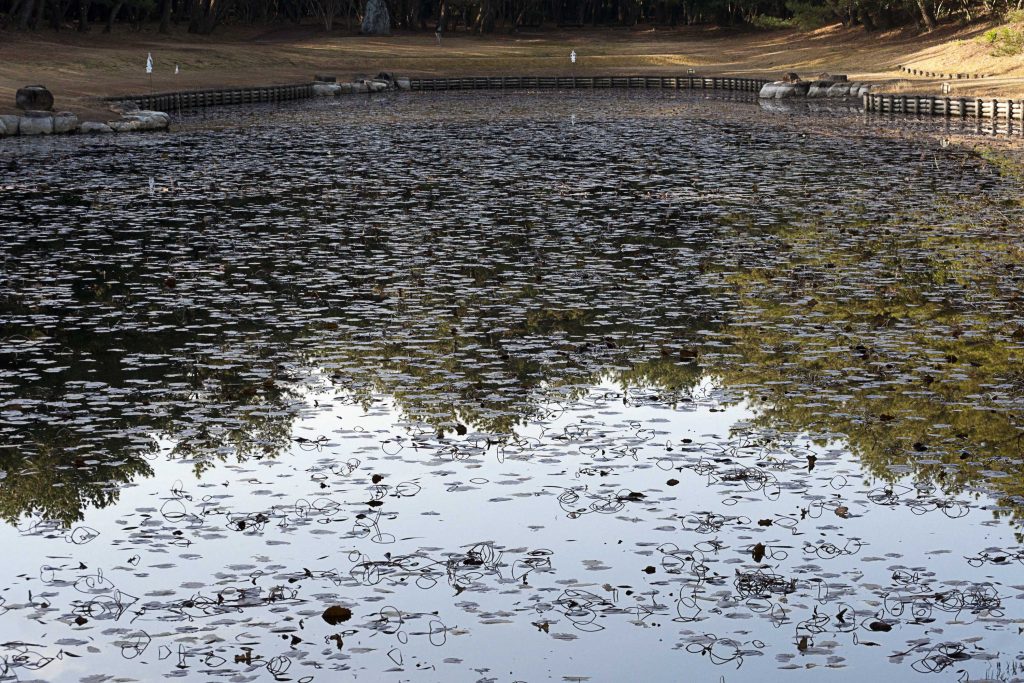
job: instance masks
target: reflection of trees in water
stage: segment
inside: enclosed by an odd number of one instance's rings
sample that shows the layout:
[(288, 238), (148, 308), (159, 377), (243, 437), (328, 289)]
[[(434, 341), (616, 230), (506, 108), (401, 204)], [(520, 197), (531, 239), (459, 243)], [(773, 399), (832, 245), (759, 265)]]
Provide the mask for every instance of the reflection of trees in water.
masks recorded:
[(1020, 285), (1021, 246), (1010, 221), (980, 205), (973, 224), (960, 225), (964, 217), (952, 209), (933, 226), (907, 214), (887, 225), (859, 224), (782, 230), (788, 256), (782, 263), (730, 273), (729, 278), (742, 303), (728, 332), (734, 357), (711, 363), (727, 384), (746, 386), (758, 410), (759, 424), (822, 435), (842, 434), (871, 475), (890, 482), (907, 475), (951, 493), (961, 493), (983, 483), (1018, 517), (1024, 486), (1021, 470), (1024, 337)]
[[(569, 400), (585, 385), (612, 376), (627, 384), (652, 384), (683, 392), (697, 381), (697, 370), (683, 340), (692, 317), (654, 327), (665, 311), (637, 323), (637, 297), (657, 296), (641, 258), (634, 264), (620, 258), (621, 244), (564, 245), (572, 260), (605, 269), (575, 293), (576, 305), (559, 304), (567, 273), (556, 253), (527, 248), (533, 262), (520, 269), (518, 250), (527, 246), (518, 237), (502, 236), (491, 264), (464, 266), (453, 253), (438, 273), (422, 268), (386, 278), (355, 277), (358, 283), (313, 314), (295, 315), (288, 307), (310, 295), (294, 285), (302, 277), (318, 288), (317, 276), (286, 268), (271, 278), (274, 262), (249, 267), (188, 262), (188, 267), (220, 282), (242, 270), (248, 298), (207, 296), (181, 275), (175, 282), (152, 265), (127, 264), (107, 255), (104, 263), (67, 258), (57, 271), (76, 274), (69, 285), (46, 297), (10, 285), (3, 291), (6, 316), (0, 328), (0, 357), (13, 371), (0, 396), (25, 414), (1, 426), (11, 440), (0, 456), (9, 476), (0, 481), (5, 519), (32, 513), (69, 523), (81, 518), (86, 505), (105, 506), (117, 500), (117, 488), (139, 475), (151, 475), (148, 456), (190, 459), (199, 473), (217, 459), (273, 457), (289, 446), (293, 421), (306, 400), (300, 389), (312, 370), (325, 370), (334, 383), (368, 404), (379, 394), (392, 394), (407, 420), (419, 422), (442, 434), (465, 427), (504, 435), (537, 414), (550, 390)], [(360, 258), (372, 259), (393, 247), (374, 231), (359, 243)], [(249, 318), (248, 297), (266, 302)], [(157, 454), (159, 436), (171, 444), (171, 452)], [(58, 372), (38, 372), (35, 368), (56, 366)], [(113, 235), (111, 245), (129, 236)], [(68, 324), (76, 316), (88, 324)]]
[[(9, 380), (0, 390), (7, 413), (1, 424), (6, 446), (0, 449), (0, 470), (8, 473), (0, 482), (0, 517), (12, 523), (24, 515), (35, 515), (69, 524), (82, 518), (86, 506), (104, 507), (117, 501), (119, 488), (139, 476), (152, 476), (149, 458), (162, 457), (192, 460), (198, 473), (210, 466), (213, 459), (271, 457), (288, 446), (295, 412), (304, 402), (290, 385), (288, 373), (276, 368), (272, 358), (235, 350), (232, 359), (218, 358), (208, 351), (185, 354), (192, 336), (170, 324), (127, 333), (114, 329), (91, 333), (58, 328), (45, 330), (9, 322), (41, 311), (7, 303), (8, 322), (0, 326), (0, 349)], [(46, 367), (56, 361), (62, 364), (60, 372), (36, 372), (32, 366)], [(171, 451), (159, 453), (159, 437), (172, 442)], [(270, 341), (253, 332), (265, 344)], [(191, 324), (201, 316), (191, 315)]]
[[(1021, 337), (1015, 276), (1019, 248), (968, 228), (905, 230), (853, 223), (833, 229), (793, 228), (771, 231), (770, 249), (737, 262), (717, 255), (705, 258), (699, 268), (712, 283), (721, 274), (718, 297), (739, 296), (740, 305), (718, 323), (670, 317), (685, 302), (663, 293), (663, 309), (637, 322), (636, 298), (607, 296), (608, 279), (596, 281), (588, 296), (603, 299), (601, 308), (558, 304), (541, 296), (550, 274), (542, 263), (526, 263), (521, 273), (526, 286), (509, 286), (512, 266), (460, 268), (468, 285), (459, 296), (425, 284), (423, 271), (369, 286), (376, 307), (395, 312), (391, 319), (350, 318), (335, 310), (303, 328), (268, 334), (259, 324), (235, 325), (230, 344), (200, 345), (187, 352), (195, 337), (176, 323), (163, 330), (124, 334), (113, 340), (71, 332), (49, 336), (43, 357), (72, 356), (64, 374), (37, 374), (9, 394), (39, 402), (32, 410), (47, 418), (22, 426), (2, 465), (10, 475), (0, 483), (6, 519), (33, 512), (68, 522), (80, 518), (83, 505), (106, 505), (116, 499), (114, 485), (151, 472), (144, 458), (154, 452), (153, 434), (165, 435), (174, 445), (172, 456), (194, 460), (199, 471), (218, 458), (272, 457), (289, 445), (293, 420), (304, 401), (291, 384), (309, 368), (323, 368), (335, 384), (368, 405), (376, 395), (391, 395), (406, 418), (442, 433), (465, 427), (505, 435), (536, 415), (553, 390), (565, 401), (599, 380), (660, 389), (669, 401), (693, 388), (706, 371), (750, 392), (764, 425), (822, 434), (843, 433), (872, 475), (891, 481), (901, 475), (892, 466), (912, 466), (914, 475), (955, 493), (997, 471), (1010, 475), (988, 481), (1008, 500), (1024, 492), (1012, 460), (1018, 453)], [(213, 318), (192, 310), (186, 323), (199, 326)], [(103, 427), (88, 422), (78, 430), (74, 418), (90, 413)], [(697, 327), (719, 330), (699, 341)], [(627, 267), (613, 276), (624, 283), (632, 275)], [(75, 391), (89, 398), (67, 402)], [(4, 330), (29, 337), (30, 330)]]
[(121, 457), (107, 460), (72, 455), (80, 443), (69, 430), (63, 429), (51, 435), (38, 434), (39, 441), (32, 448), (15, 450), (9, 448), (0, 450), (0, 469), (8, 474), (0, 483), (0, 519), (13, 524), (23, 517), (31, 515), (68, 525), (81, 520), (86, 506), (102, 508), (117, 501), (119, 487), (140, 476), (152, 476), (152, 469), (137, 445), (130, 447), (111, 438), (108, 443)]
[[(308, 374), (318, 369), (367, 404), (378, 394), (393, 395), (405, 418), (443, 433), (463, 427), (504, 435), (536, 416), (551, 392), (570, 400), (583, 386), (610, 378), (628, 386), (655, 386), (669, 403), (696, 386), (702, 368), (761, 397), (762, 422), (820, 433), (845, 433), (871, 473), (891, 479), (890, 465), (914, 464), (918, 476), (962, 488), (994, 468), (1011, 474), (995, 482), (1008, 496), (1017, 491), (1016, 475), (1002, 458), (1016, 457), (1020, 330), (1005, 323), (1020, 318), (1017, 237), (991, 223), (993, 204), (982, 227), (958, 226), (958, 213), (889, 216), (893, 197), (885, 195), (870, 207), (795, 206), (787, 153), (739, 171), (700, 145), (672, 159), (647, 158), (661, 173), (634, 173), (637, 159), (579, 158), (575, 145), (532, 143), (524, 168), (508, 174), (505, 155), (459, 157), (459, 182), (422, 173), (396, 185), (392, 169), (375, 157), (360, 160), (360, 175), (327, 179), (301, 155), (257, 156), (254, 168), (224, 165), (215, 182), (181, 167), (181, 187), (158, 204), (92, 206), (72, 199), (34, 209), (39, 224), (5, 236), (4, 256), (17, 266), (0, 285), (0, 398), (9, 417), (1, 417), (4, 515), (36, 512), (68, 521), (80, 518), (83, 505), (110, 503), (117, 485), (147, 472), (158, 435), (200, 470), (216, 459), (273, 456), (287, 447)], [(578, 160), (578, 185), (536, 182), (558, 155)], [(768, 228), (791, 214), (794, 223), (832, 212), (828, 228)], [(801, 167), (800, 187), (827, 194), (828, 175)], [(763, 203), (760, 190), (728, 185), (737, 174), (782, 194), (776, 204)], [(842, 173), (863, 199), (873, 184)], [(935, 171), (936, 182), (956, 188), (956, 179)], [(958, 468), (920, 462), (931, 455)], [(745, 132), (732, 151), (749, 150)], [(135, 228), (112, 229), (117, 216)], [(847, 218), (859, 211), (869, 216), (861, 224)], [(66, 232), (68, 215), (82, 223)]]
[(628, 322), (621, 327), (593, 323), (593, 314), (580, 310), (545, 310), (529, 313), (521, 325), (504, 329), (500, 335), (470, 335), (461, 333), (457, 325), (445, 322), (429, 332), (415, 330), (416, 344), (405, 343), (400, 335), (368, 348), (345, 341), (323, 344), (322, 361), (339, 387), (350, 392), (367, 407), (377, 395), (391, 395), (406, 420), (429, 426), (441, 434), (468, 427), (482, 432), (506, 436), (536, 416), (555, 393), (564, 402), (581, 396), (594, 384), (609, 380), (627, 387), (654, 387), (672, 394), (683, 394), (697, 385), (701, 375), (694, 356), (684, 344), (670, 341), (651, 349), (651, 331), (630, 330)]

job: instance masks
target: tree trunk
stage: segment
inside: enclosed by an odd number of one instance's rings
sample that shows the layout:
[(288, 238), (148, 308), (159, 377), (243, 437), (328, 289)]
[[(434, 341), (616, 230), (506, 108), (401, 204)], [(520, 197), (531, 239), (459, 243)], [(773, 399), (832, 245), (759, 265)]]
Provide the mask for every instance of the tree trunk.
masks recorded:
[(112, 27), (124, 3), (123, 0), (116, 0), (109, 13), (104, 28), (103, 33), (108, 34), (112, 32)]
[(51, 27), (56, 31), (60, 31), (67, 9), (67, 5), (61, 2), (61, 0), (51, 0), (52, 11), (50, 19)]
[(935, 30), (936, 26), (936, 21), (934, 13), (928, 4), (927, 0), (916, 0), (919, 9), (928, 32)]
[(91, 0), (79, 0), (79, 17), (77, 30), (81, 33), (88, 32), (90, 29), (88, 18), (89, 11), (91, 4)]
[(194, 0), (190, 19), (189, 32), (202, 35), (206, 35), (211, 34), (219, 22), (221, 12), (223, 11), (222, 4), (223, 0)]
[(479, 33), (491, 33), (494, 29), (494, 12), (491, 0), (482, 0), (474, 26), (474, 30)]
[(35, 3), (38, 2), (42, 4), (43, 0), (25, 0), (17, 25), (19, 30), (27, 30), (29, 27)]
[(173, 0), (162, 0), (161, 9), (161, 17), (158, 32), (165, 35), (170, 33), (170, 27), (173, 9)]
[(368, 35), (390, 35), (391, 31), (391, 24), (390, 17), (386, 3), (382, 0), (367, 0), (363, 21), (361, 27), (361, 33)]

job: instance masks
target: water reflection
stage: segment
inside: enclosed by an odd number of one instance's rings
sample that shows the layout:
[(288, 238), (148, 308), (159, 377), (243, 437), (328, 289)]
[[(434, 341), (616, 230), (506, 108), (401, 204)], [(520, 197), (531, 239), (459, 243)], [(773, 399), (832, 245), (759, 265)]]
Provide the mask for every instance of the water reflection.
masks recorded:
[[(479, 679), (501, 669), (531, 681), (545, 674), (664, 678), (672, 647), (709, 677), (716, 667), (844, 668), (852, 679), (901, 669), (1013, 678), (1016, 599), (1004, 585), (1019, 560), (1021, 321), (1017, 183), (975, 155), (931, 142), (862, 137), (845, 111), (817, 120), (819, 140), (808, 144), (803, 114), (765, 119), (756, 106), (713, 102), (670, 92), (575, 98), (464, 96), (454, 117), (449, 96), (398, 98), (379, 111), (350, 100), (280, 110), (243, 129), (197, 123), (183, 134), (120, 140), (126, 153), (80, 140), (15, 143), (20, 176), (0, 197), (5, 224), (0, 281), (0, 504), (6, 544), (23, 549), (2, 568), (14, 591), (0, 601), (0, 676), (78, 680), (99, 669), (135, 676), (321, 678), (329, 671), (422, 671), (429, 680)], [(626, 646), (641, 657), (599, 658)]]

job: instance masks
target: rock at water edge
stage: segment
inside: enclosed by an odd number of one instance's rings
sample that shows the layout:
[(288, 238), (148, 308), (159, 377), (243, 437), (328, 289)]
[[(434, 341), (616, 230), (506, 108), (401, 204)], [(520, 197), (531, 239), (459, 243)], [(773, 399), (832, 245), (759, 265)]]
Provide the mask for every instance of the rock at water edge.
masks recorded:
[(60, 112), (53, 117), (53, 132), (56, 134), (65, 134), (73, 132), (79, 128), (79, 122), (78, 118), (75, 114), (68, 112)]
[(119, 121), (112, 121), (107, 125), (115, 132), (129, 132), (143, 130), (140, 121), (136, 120), (121, 120)]
[(104, 123), (100, 122), (87, 121), (82, 123), (79, 128), (79, 132), (85, 134), (105, 134), (114, 132), (110, 126)]
[(53, 117), (49, 115), (44, 115), (39, 112), (31, 112), (24, 116), (19, 118), (19, 124), (18, 128), (21, 135), (48, 135), (53, 133)]
[(809, 86), (808, 97), (816, 98), (817, 97), (827, 97), (829, 89), (833, 86), (833, 82), (829, 81), (815, 81)]
[(333, 96), (340, 94), (342, 87), (335, 83), (315, 83), (312, 87), (313, 95), (318, 97)]
[(15, 115), (0, 115), (0, 120), (6, 129), (6, 135), (11, 136), (18, 134), (19, 124), (19, 117)]

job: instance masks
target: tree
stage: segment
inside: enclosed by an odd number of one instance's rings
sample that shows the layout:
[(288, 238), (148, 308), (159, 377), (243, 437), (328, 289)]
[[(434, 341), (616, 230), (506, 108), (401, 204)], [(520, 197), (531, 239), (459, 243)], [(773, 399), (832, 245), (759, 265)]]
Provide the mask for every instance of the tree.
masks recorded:
[(322, 24), (325, 31), (332, 31), (334, 20), (343, 4), (343, 0), (306, 0), (306, 5), (307, 11), (318, 19)]
[(361, 33), (368, 35), (389, 35), (391, 31), (390, 18), (387, 6), (384, 0), (367, 0), (366, 10), (364, 16), (361, 28)]

